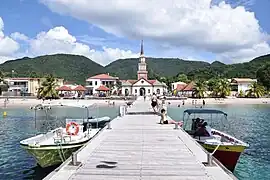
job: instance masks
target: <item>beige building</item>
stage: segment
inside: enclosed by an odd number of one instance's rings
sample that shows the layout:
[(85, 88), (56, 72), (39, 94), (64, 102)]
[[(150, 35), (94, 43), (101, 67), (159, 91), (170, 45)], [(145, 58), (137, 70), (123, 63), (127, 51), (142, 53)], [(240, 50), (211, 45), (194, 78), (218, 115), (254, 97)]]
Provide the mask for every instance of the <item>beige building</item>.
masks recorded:
[[(36, 96), (39, 88), (44, 80), (46, 79), (44, 78), (5, 78), (5, 80), (7, 83), (9, 87), (8, 90), (9, 94), (19, 95), (22, 93), (23, 93), (29, 96)], [(64, 81), (64, 79), (55, 79), (57, 80), (57, 84), (58, 86), (62, 86)]]

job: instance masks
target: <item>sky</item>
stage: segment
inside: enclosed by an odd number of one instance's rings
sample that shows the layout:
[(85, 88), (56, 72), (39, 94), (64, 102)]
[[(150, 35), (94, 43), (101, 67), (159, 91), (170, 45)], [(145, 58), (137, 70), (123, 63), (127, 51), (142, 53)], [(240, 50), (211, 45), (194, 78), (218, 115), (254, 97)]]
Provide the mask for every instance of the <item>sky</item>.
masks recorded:
[(193, 60), (212, 62), (217, 60), (227, 64), (233, 63), (246, 62), (261, 55), (270, 54), (270, 25), (269, 21), (270, 13), (270, 0), (264, 0), (140, 0), (16, 0), (2, 0), (0, 7), (0, 63), (5, 61), (23, 57), (33, 57), (50, 54), (63, 53), (83, 55), (100, 64), (106, 65), (117, 59), (124, 58), (139, 57), (140, 43), (143, 38), (145, 57), (170, 57)]

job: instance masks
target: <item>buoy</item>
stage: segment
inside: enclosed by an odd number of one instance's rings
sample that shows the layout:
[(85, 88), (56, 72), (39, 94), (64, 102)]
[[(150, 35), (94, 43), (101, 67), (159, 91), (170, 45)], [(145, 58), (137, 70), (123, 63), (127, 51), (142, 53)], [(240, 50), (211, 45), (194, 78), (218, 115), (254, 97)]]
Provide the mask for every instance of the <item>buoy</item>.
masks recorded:
[(4, 118), (6, 115), (7, 117), (7, 112), (5, 110), (3, 113)]

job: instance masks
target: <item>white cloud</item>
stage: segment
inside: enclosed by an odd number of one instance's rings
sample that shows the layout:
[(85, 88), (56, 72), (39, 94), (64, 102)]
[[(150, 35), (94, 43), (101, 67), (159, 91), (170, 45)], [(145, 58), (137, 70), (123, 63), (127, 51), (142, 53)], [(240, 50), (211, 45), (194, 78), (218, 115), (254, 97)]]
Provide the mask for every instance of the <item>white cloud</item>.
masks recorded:
[(16, 32), (14, 33), (13, 33), (10, 35), (12, 39), (17, 40), (27, 41), (28, 39), (29, 38), (25, 35), (21, 33), (17, 32)]
[(0, 18), (0, 62), (2, 62), (4, 58), (6, 61), (6, 58), (12, 56), (14, 52), (15, 53), (19, 48), (19, 44), (15, 41), (9, 37), (4, 35), (4, 31), (3, 33), (4, 27), (4, 23), (1, 17)]
[[(90, 48), (87, 44), (79, 43), (75, 37), (69, 33), (67, 29), (61, 26), (59, 27), (55, 27), (46, 32), (40, 32), (36, 37), (32, 39), (23, 34), (19, 32), (15, 32), (10, 35), (10, 37), (4, 35), (3, 28), (4, 30), (4, 22), (0, 16), (0, 64), (8, 60), (15, 59), (19, 57), (27, 56), (31, 57), (35, 56), (51, 54), (62, 53), (72, 54), (83, 55), (103, 65), (105, 65), (119, 58), (139, 57), (137, 56), (139, 55), (134, 53), (129, 50), (123, 50), (116, 48), (117, 49), (112, 48), (104, 47), (100, 51)], [(16, 41), (24, 41), (26, 49), (22, 50), (18, 42)]]
[(116, 49), (105, 47), (100, 51), (92, 49), (87, 45), (82, 43), (78, 42), (76, 38), (70, 34), (66, 28), (60, 26), (49, 30), (48, 32), (42, 32), (37, 35), (35, 39), (30, 40), (30, 46), (29, 53), (33, 55), (33, 56), (49, 54), (62, 53), (74, 54), (83, 55), (103, 65), (105, 65), (119, 58), (139, 57), (138, 55), (128, 50), (121, 50), (117, 48)]
[(78, 0), (74, 1), (68, 0), (40, 0), (53, 11), (62, 14), (69, 15), (84, 20), (118, 36), (122, 36), (134, 39), (139, 39), (143, 38), (153, 40), (158, 43), (167, 43), (178, 48), (181, 47), (189, 47), (196, 49), (214, 53), (219, 57), (225, 59), (232, 59), (235, 61), (249, 60), (254, 57), (270, 52), (270, 48), (267, 42), (268, 34), (263, 32), (253, 12), (247, 11), (244, 6), (253, 4), (255, 0), (239, 0), (233, 7), (223, 1), (213, 5), (211, 0), (175, 0), (171, 1), (157, 0), (132, 0), (134, 1), (120, 0), (114, 1), (102, 0), (96, 1), (90, 5), (87, 0)]

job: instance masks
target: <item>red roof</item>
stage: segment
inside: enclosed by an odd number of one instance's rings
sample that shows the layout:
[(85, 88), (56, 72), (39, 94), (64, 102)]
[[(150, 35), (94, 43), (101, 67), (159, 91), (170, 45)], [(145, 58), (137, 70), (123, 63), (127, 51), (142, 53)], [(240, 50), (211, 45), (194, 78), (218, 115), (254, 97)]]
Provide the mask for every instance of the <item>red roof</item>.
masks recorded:
[(78, 85), (77, 87), (72, 90), (76, 91), (86, 91), (86, 88), (81, 85)]
[(144, 80), (150, 84), (152, 84), (156, 82), (156, 80), (150, 80), (143, 78), (141, 78), (137, 80), (129, 80), (130, 82), (133, 81), (132, 85), (133, 84), (134, 84), (143, 79)]
[(183, 90), (184, 91), (192, 91), (194, 89), (195, 85), (195, 83), (193, 81), (191, 82), (187, 85), (185, 87)]
[(100, 87), (95, 90), (98, 91), (108, 91), (111, 90), (103, 85), (100, 86)]
[(117, 77), (113, 77), (107, 74), (99, 74), (88, 78), (87, 80), (92, 79), (100, 79), (103, 80), (101, 79), (115, 80), (119, 78)]
[[(35, 78), (23, 77), (18, 77), (14, 78), (8, 78), (6, 79), (13, 80), (37, 80), (44, 79), (44, 77), (39, 78)], [(62, 78), (58, 78), (56, 79), (61, 79), (62, 81)]]
[(72, 89), (70, 87), (66, 86), (62, 86), (58, 88), (57, 91), (72, 91)]
[(183, 89), (188, 85), (184, 84), (177, 84), (176, 90), (179, 91), (185, 90)]
[(156, 81), (157, 80), (147, 80), (150, 84), (154, 84)]
[(138, 81), (136, 80), (126, 80), (132, 84), (133, 84)]

